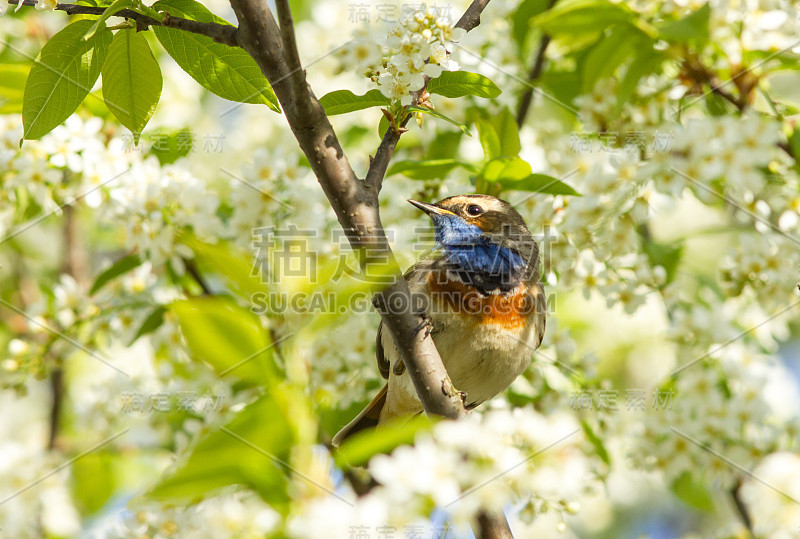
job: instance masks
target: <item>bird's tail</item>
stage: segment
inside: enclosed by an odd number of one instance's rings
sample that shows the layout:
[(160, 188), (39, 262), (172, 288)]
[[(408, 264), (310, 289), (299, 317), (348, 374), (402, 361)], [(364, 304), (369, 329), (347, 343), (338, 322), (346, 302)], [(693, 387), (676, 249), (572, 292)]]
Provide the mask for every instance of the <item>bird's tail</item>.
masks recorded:
[(337, 447), (348, 437), (364, 429), (377, 426), (383, 409), (386, 402), (388, 386), (388, 384), (381, 389), (367, 406), (349, 423), (338, 432), (334, 437), (332, 442), (333, 446)]

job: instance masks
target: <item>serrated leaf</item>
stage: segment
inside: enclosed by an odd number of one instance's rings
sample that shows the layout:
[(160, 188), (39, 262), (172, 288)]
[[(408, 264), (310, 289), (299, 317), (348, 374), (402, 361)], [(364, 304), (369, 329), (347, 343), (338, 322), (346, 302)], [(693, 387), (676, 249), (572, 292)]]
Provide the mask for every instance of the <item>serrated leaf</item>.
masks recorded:
[(159, 305), (150, 312), (141, 325), (134, 336), (129, 345), (130, 346), (141, 337), (150, 333), (158, 329), (163, 324), (164, 316), (167, 310), (164, 306)]
[(0, 114), (22, 113), (23, 100), (25, 83), (30, 69), (30, 65), (14, 64), (0, 64)]
[(131, 30), (120, 30), (113, 38), (106, 62), (102, 70), (104, 100), (108, 108), (121, 124), (131, 131), (137, 145), (142, 131), (155, 110), (161, 95), (163, 81), (159, 65), (151, 51), (144, 34)]
[(87, 31), (83, 37), (84, 40), (87, 40), (94, 36), (98, 30), (105, 27), (105, 23), (110, 17), (123, 10), (135, 6), (135, 0), (115, 0), (110, 6), (106, 8), (98, 19), (94, 23), (91, 28)]
[(110, 281), (139, 266), (142, 262), (138, 255), (133, 254), (121, 258), (100, 274), (95, 280), (89, 292), (89, 295), (93, 295), (101, 288)]
[(47, 41), (35, 61), (26, 82), (22, 114), (25, 140), (39, 139), (67, 119), (89, 93), (99, 76), (112, 39), (112, 33), (106, 29), (101, 30), (88, 40), (84, 40), (83, 36), (93, 23), (89, 20), (81, 20), (68, 25)]
[(374, 89), (361, 96), (355, 94), (348, 90), (344, 89), (330, 92), (321, 97), (319, 101), (328, 116), (347, 113), (374, 107), (384, 107), (390, 105), (390, 100), (381, 94), (380, 90)]
[(501, 89), (494, 84), (491, 80), (484, 76), (479, 74), (465, 71), (443, 71), (439, 77), (430, 80), (427, 89), (428, 93), (440, 95), (449, 98), (456, 98), (471, 95), (486, 98), (494, 98), (498, 96), (502, 93)]
[(671, 485), (672, 492), (682, 501), (692, 507), (705, 512), (713, 512), (714, 508), (713, 500), (709, 491), (703, 484), (695, 480), (691, 472), (687, 471), (679, 476)]
[(276, 373), (270, 339), (255, 315), (223, 297), (200, 297), (175, 302), (169, 308), (177, 316), (181, 329), (193, 358), (207, 362), (221, 376), (232, 376), (241, 380), (246, 385), (269, 385)]
[(436, 111), (429, 109), (425, 107), (417, 106), (410, 106), (406, 109), (410, 112), (419, 112), (430, 115), (448, 122), (458, 127), (465, 135), (472, 136), (467, 126), (448, 117)]
[(403, 160), (395, 162), (388, 171), (386, 176), (400, 173), (412, 179), (421, 180), (426, 180), (442, 178), (455, 168), (462, 167), (473, 169), (472, 165), (453, 159), (436, 159), (432, 160), (417, 161), (415, 160)]
[[(253, 58), (242, 49), (221, 44), (206, 36), (161, 26), (154, 26), (153, 30), (162, 45), (181, 68), (205, 88), (218, 96), (232, 101), (256, 104), (267, 104), (273, 111), (280, 112), (279, 102), (268, 82)], [(152, 6), (158, 10), (167, 12), (171, 15), (203, 22), (230, 25), (227, 21), (214, 15), (202, 5), (192, 0), (161, 0)]]

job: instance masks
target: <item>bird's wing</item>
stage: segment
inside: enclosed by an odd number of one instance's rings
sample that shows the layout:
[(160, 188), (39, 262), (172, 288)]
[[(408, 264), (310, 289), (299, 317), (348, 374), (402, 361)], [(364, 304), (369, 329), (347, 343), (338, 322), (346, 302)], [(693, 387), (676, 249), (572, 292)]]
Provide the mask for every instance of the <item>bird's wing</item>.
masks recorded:
[[(404, 274), (404, 278), (409, 284), (413, 292), (419, 287), (423, 280), (427, 275), (427, 268), (433, 261), (428, 258), (424, 257), (415, 264), (410, 267)], [(382, 341), (382, 334), (384, 327), (383, 321), (381, 321), (376, 336), (376, 359), (379, 371), (382, 377), (388, 380), (390, 371), (392, 368), (391, 362), (387, 356)], [(403, 361), (399, 358), (394, 367), (394, 375), (400, 375), (404, 372), (405, 368)]]
[(382, 377), (388, 380), (391, 366), (389, 360), (386, 356), (382, 341), (383, 322), (381, 321), (379, 325), (376, 337), (376, 357), (378, 368)]
[(378, 425), (382, 411), (386, 402), (388, 386), (387, 383), (376, 395), (368, 405), (349, 423), (338, 432), (334, 437), (332, 441), (332, 446), (337, 447), (348, 437), (364, 429), (374, 427)]
[(547, 306), (545, 292), (542, 284), (539, 282), (531, 288), (531, 294), (533, 295), (535, 303), (535, 317), (533, 321), (538, 337), (538, 342), (535, 344), (537, 349), (541, 344), (544, 336), (546, 325)]

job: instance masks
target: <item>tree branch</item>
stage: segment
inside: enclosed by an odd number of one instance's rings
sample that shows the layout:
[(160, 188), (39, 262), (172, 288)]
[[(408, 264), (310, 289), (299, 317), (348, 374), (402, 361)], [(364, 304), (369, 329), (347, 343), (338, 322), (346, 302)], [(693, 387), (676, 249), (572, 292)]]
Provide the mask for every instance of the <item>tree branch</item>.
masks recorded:
[[(163, 20), (159, 20), (139, 13), (129, 9), (124, 9), (114, 15), (136, 21), (138, 30), (143, 30), (150, 26), (161, 26), (174, 28), (206, 36), (219, 43), (234, 47), (239, 47), (237, 36), (237, 30), (236, 26), (214, 23), (207, 23), (174, 17), (165, 12)], [(56, 4), (55, 10), (62, 11), (69, 15), (101, 15), (107, 8), (64, 3)], [(8, 0), (9, 4), (15, 5), (20, 4), (26, 6), (33, 7), (37, 4), (35, 0)]]
[(488, 4), (490, 0), (473, 0), (473, 1), (456, 24), (455, 27), (462, 28), (468, 32), (480, 24), (480, 17), (483, 11)]
[(476, 534), (479, 539), (487, 538), (498, 539), (513, 539), (513, 535), (502, 510), (496, 513), (486, 511), (482, 511), (478, 516), (478, 533)]
[(731, 488), (730, 493), (732, 499), (734, 503), (734, 506), (744, 525), (753, 538), (753, 533), (752, 520), (749, 514), (747, 506), (741, 498), (740, 492), (743, 482), (741, 478), (739, 478), (734, 486)]
[[(364, 273), (369, 275), (371, 267), (389, 268), (394, 276), (393, 283), (375, 294), (375, 304), (400, 353), (426, 413), (455, 419), (466, 413), (461, 397), (454, 387), (429, 334), (420, 330), (421, 315), (412, 310), (412, 296), (393, 255), (380, 220), (378, 198), (381, 182), (400, 135), (392, 129), (388, 129), (364, 182), (357, 178), (324, 111), (308, 85), (297, 52), (287, 0), (277, 0), (280, 29), (263, 0), (230, 0), (239, 22), (239, 43), (253, 57), (273, 87), (289, 124), (314, 172), (353, 248), (358, 254)], [(504, 515), (484, 512), (479, 516), (478, 539), (498, 539), (512, 537)], [(469, 31), (480, 22), (480, 14), (490, 0), (475, 0), (456, 25)]]
[[(388, 266), (394, 274), (394, 282), (376, 295), (383, 320), (393, 336), (427, 413), (456, 418), (464, 413), (463, 403), (451, 383), (432, 340), (423, 332), (418, 331), (421, 318), (411, 310), (411, 294), (391, 251), (379, 217), (377, 193), (357, 178), (322, 107), (306, 83), (302, 68), (289, 69), (284, 36), (263, 0), (230, 0), (239, 22), (239, 38), (243, 47), (256, 61), (273, 87), (292, 130), (311, 166), (354, 250), (360, 254), (360, 262), (368, 275), (373, 265)], [(405, 309), (388, 309), (389, 305), (404, 305)]]

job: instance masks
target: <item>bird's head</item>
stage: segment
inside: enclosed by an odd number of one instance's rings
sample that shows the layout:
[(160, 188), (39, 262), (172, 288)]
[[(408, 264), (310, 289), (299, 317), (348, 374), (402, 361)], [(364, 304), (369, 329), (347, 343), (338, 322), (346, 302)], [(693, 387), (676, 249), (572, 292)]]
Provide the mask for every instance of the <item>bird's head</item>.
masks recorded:
[(434, 225), (436, 243), (447, 259), (461, 270), (478, 276), (482, 275), (493, 282), (499, 279), (509, 280), (513, 283), (538, 270), (538, 247), (520, 214), (507, 202), (489, 195), (470, 194), (453, 196), (432, 204), (412, 200), (408, 201), (429, 215)]

